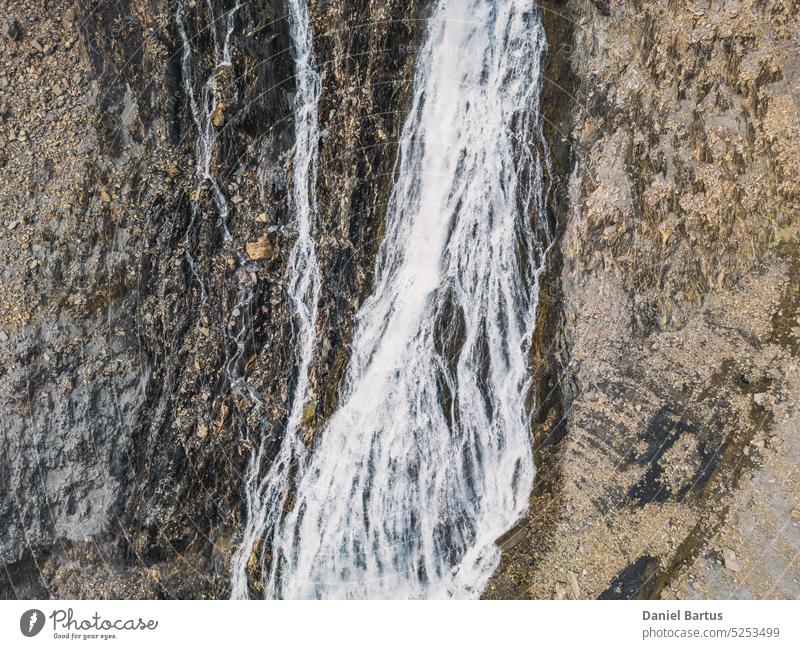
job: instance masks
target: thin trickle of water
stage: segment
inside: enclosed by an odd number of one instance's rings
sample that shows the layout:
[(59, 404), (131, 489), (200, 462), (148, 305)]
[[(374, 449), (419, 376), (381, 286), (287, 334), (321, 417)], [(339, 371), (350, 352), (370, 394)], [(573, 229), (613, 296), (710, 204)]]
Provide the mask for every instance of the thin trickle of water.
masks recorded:
[(251, 456), (246, 474), (246, 518), (242, 541), (233, 558), (232, 598), (248, 597), (247, 564), (259, 539), (268, 541), (260, 549), (261, 572), (270, 576), (270, 584), (275, 582), (274, 569), (277, 565), (277, 548), (273, 543), (289, 491), (292, 467), (304, 463), (307, 452), (299, 431), (304, 407), (309, 396), (309, 372), (314, 350), (319, 292), (319, 274), (313, 232), (316, 203), (317, 152), (320, 135), (318, 125), (318, 104), (321, 91), (321, 79), (314, 66), (314, 49), (308, 7), (305, 0), (287, 0), (290, 34), (294, 52), (296, 91), (293, 108), (295, 129), (291, 206), (298, 237), (290, 255), (286, 273), (287, 293), (294, 313), (296, 381), (290, 400), (286, 428), (278, 453), (263, 476), (261, 470), (266, 451), (266, 440), (262, 441), (258, 451)]
[[(282, 452), (278, 462), (298, 461), (295, 478), (269, 482), (270, 493), (281, 494), (259, 518), (260, 530), (269, 529), (271, 552), (267, 596), (293, 598), (320, 597), (471, 597), (478, 596), (500, 559), (494, 540), (525, 512), (534, 474), (531, 437), (531, 351), (541, 274), (550, 239), (543, 208), (540, 116), (541, 59), (546, 46), (538, 11), (533, 0), (439, 0), (430, 20), (427, 38), (418, 55), (412, 106), (402, 133), (394, 186), (387, 211), (386, 233), (377, 259), (375, 291), (358, 312), (351, 358), (337, 409), (322, 432), (313, 455)], [(292, 508), (284, 513), (283, 499), (290, 490), (295, 494)]]
[(252, 335), (253, 302), (256, 294), (258, 264), (247, 261), (242, 254), (239, 259), (239, 266), (232, 278), (236, 286), (236, 297), (225, 324), (228, 343), (225, 370), (229, 389), (232, 393), (246, 398), (252, 406), (259, 408), (263, 405), (260, 395), (248, 382), (244, 373), (247, 361), (248, 337)]
[[(198, 211), (201, 194), (206, 185), (210, 188), (226, 241), (231, 239), (228, 227), (228, 203), (212, 170), (212, 161), (215, 151), (217, 134), (213, 121), (214, 114), (220, 105), (221, 93), (219, 86), (221, 73), (232, 68), (230, 42), (234, 31), (236, 16), (241, 6), (238, 0), (229, 10), (217, 16), (212, 1), (207, 0), (207, 28), (212, 39), (215, 65), (203, 81), (199, 95), (195, 91), (195, 77), (199, 75), (187, 31), (183, 4), (177, 3), (176, 22), (182, 45), (181, 65), (185, 91), (187, 95), (197, 137), (195, 147), (197, 184), (191, 206), (190, 220), (184, 239), (185, 254), (191, 273), (200, 286), (203, 300), (205, 302), (205, 286), (192, 256), (190, 244)], [(255, 267), (244, 255), (238, 254), (238, 267), (233, 277), (236, 284), (236, 298), (225, 324), (229, 347), (226, 363), (226, 376), (231, 392), (247, 397), (252, 404), (260, 405), (259, 396), (248, 386), (243, 373), (244, 357), (250, 332), (251, 308), (255, 292)]]
[[(215, 66), (203, 81), (199, 93), (194, 89), (198, 68), (194, 60), (190, 39), (187, 32), (184, 5), (179, 1), (176, 11), (176, 23), (182, 46), (181, 67), (184, 89), (188, 98), (196, 133), (195, 153), (197, 186), (192, 200), (190, 221), (185, 237), (185, 253), (191, 272), (200, 285), (205, 299), (205, 287), (190, 251), (190, 242), (198, 211), (199, 201), (205, 185), (210, 188), (216, 210), (219, 216), (225, 240), (232, 239), (228, 227), (228, 202), (211, 170), (216, 141), (216, 130), (213, 123), (213, 116), (220, 104), (220, 92), (218, 85), (220, 71), (231, 67), (230, 39), (234, 29), (236, 15), (241, 6), (238, 0), (230, 10), (221, 16), (216, 17), (211, 1), (207, 2), (209, 26), (214, 46)], [(221, 42), (218, 34), (219, 22), (225, 26)]]

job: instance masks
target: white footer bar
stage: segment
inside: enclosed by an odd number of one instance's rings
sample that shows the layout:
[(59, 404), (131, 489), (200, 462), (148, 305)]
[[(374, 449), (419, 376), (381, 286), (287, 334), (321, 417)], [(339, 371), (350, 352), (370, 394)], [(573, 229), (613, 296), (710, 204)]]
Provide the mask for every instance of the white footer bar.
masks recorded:
[(322, 649), (328, 647), (375, 648), (549, 647), (575, 646), (582, 647), (645, 647), (649, 646), (768, 647), (800, 646), (800, 603), (749, 601), (635, 602), (548, 601), (532, 602), (317, 602), (295, 601), (280, 602), (30, 601), (0, 601), (0, 647), (92, 646), (127, 647), (216, 647), (220, 649), (274, 647)]

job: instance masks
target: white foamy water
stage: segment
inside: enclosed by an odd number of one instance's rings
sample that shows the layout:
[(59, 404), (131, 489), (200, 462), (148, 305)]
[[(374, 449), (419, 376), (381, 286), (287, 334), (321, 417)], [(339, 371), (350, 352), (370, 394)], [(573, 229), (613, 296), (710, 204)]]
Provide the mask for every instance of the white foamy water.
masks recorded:
[[(271, 463), (265, 476), (260, 475), (267, 447), (265, 439), (250, 459), (246, 477), (246, 518), (242, 541), (233, 558), (232, 598), (247, 598), (247, 563), (259, 539), (265, 538), (269, 545), (279, 530), (278, 524), (287, 499), (292, 467), (305, 461), (307, 452), (300, 429), (304, 407), (309, 395), (309, 370), (313, 355), (316, 336), (317, 307), (319, 296), (319, 275), (313, 233), (313, 227), (316, 210), (316, 183), (319, 134), (317, 109), (321, 90), (321, 80), (314, 66), (314, 48), (306, 0), (286, 0), (294, 56), (296, 89), (293, 108), (295, 129), (291, 206), (297, 238), (291, 253), (286, 273), (287, 291), (294, 315), (293, 322), (297, 342), (295, 347), (296, 383), (290, 399), (287, 424), (277, 456)], [(269, 560), (273, 567), (277, 566), (277, 555), (270, 554), (268, 545), (263, 545), (259, 554), (263, 572), (270, 575)]]
[[(535, 145), (541, 137), (539, 116), (540, 66), (546, 42), (535, 3), (530, 0), (440, 0), (430, 18), (426, 41), (418, 53), (412, 105), (402, 132), (394, 184), (387, 210), (385, 236), (377, 259), (375, 291), (359, 309), (348, 368), (337, 408), (309, 455), (293, 432), (299, 412), (293, 407), (289, 430), (268, 479), (248, 485), (249, 516), (246, 537), (250, 548), (259, 535), (266, 539), (266, 596), (290, 598), (386, 598), (477, 597), (500, 561), (494, 541), (526, 511), (534, 474), (531, 433), (531, 350), (541, 273), (549, 240), (542, 202), (542, 164)], [(234, 596), (247, 594), (243, 553), (234, 569)], [(296, 463), (296, 472), (287, 471), (288, 462)]]

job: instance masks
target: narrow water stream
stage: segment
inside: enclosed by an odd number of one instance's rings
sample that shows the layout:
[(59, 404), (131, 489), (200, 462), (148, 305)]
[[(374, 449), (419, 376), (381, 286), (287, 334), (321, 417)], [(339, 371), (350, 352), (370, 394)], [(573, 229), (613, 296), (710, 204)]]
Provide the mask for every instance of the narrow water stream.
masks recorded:
[[(288, 18), (294, 58), (296, 90), (293, 107), (295, 130), (291, 206), (297, 239), (291, 252), (286, 274), (287, 290), (294, 316), (296, 381), (290, 400), (288, 418), (279, 452), (265, 475), (260, 474), (267, 445), (263, 441), (257, 453), (253, 454), (248, 465), (246, 480), (247, 516), (242, 541), (233, 559), (232, 596), (239, 599), (247, 596), (247, 563), (259, 539), (273, 542), (289, 492), (293, 468), (305, 462), (307, 450), (299, 430), (309, 391), (309, 370), (315, 348), (317, 313), (319, 294), (319, 272), (313, 235), (316, 212), (316, 186), (319, 134), (317, 110), (321, 89), (321, 79), (315, 68), (313, 40), (306, 0), (287, 0)], [(261, 551), (262, 571), (274, 581), (277, 554), (270, 555), (266, 544)]]

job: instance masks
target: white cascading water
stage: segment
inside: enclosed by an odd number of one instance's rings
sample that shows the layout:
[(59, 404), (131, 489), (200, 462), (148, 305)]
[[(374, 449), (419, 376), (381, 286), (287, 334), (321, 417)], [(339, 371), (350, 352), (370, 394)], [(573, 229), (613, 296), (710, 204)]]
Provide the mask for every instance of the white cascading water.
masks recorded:
[[(531, 350), (541, 274), (550, 240), (544, 215), (539, 100), (545, 37), (534, 0), (439, 0), (430, 19), (426, 41), (418, 53), (413, 100), (400, 140), (395, 182), (387, 208), (386, 230), (377, 261), (375, 290), (358, 312), (350, 359), (337, 409), (319, 435), (315, 451), (307, 456), (295, 437), (286, 440), (277, 463), (298, 462), (293, 476), (282, 468), (285, 482), (259, 483), (247, 531), (248, 543), (263, 534), (271, 548), (266, 596), (289, 598), (409, 598), (478, 596), (500, 561), (495, 540), (526, 511), (534, 474), (531, 433)], [(234, 595), (246, 595), (245, 556), (240, 556), (234, 575)], [(295, 498), (291, 508), (284, 507), (288, 492)]]
[[(321, 91), (321, 79), (314, 67), (313, 37), (306, 0), (287, 0), (288, 19), (294, 54), (296, 90), (293, 107), (295, 130), (291, 203), (297, 237), (286, 270), (287, 291), (293, 310), (296, 341), (295, 358), (296, 371), (295, 386), (290, 399), (286, 429), (278, 452), (265, 475), (261, 477), (261, 468), (265, 458), (266, 440), (262, 441), (258, 452), (251, 455), (246, 476), (246, 518), (242, 541), (233, 558), (231, 593), (233, 598), (248, 597), (247, 564), (256, 545), (263, 537), (271, 544), (286, 503), (292, 468), (305, 462), (307, 450), (299, 430), (305, 405), (309, 395), (309, 370), (314, 350), (319, 292), (319, 274), (313, 232), (313, 223), (316, 212), (317, 153), (320, 134), (318, 126), (318, 104)], [(277, 566), (277, 554), (267, 557), (265, 545), (260, 554), (263, 573), (271, 574), (267, 564)]]

